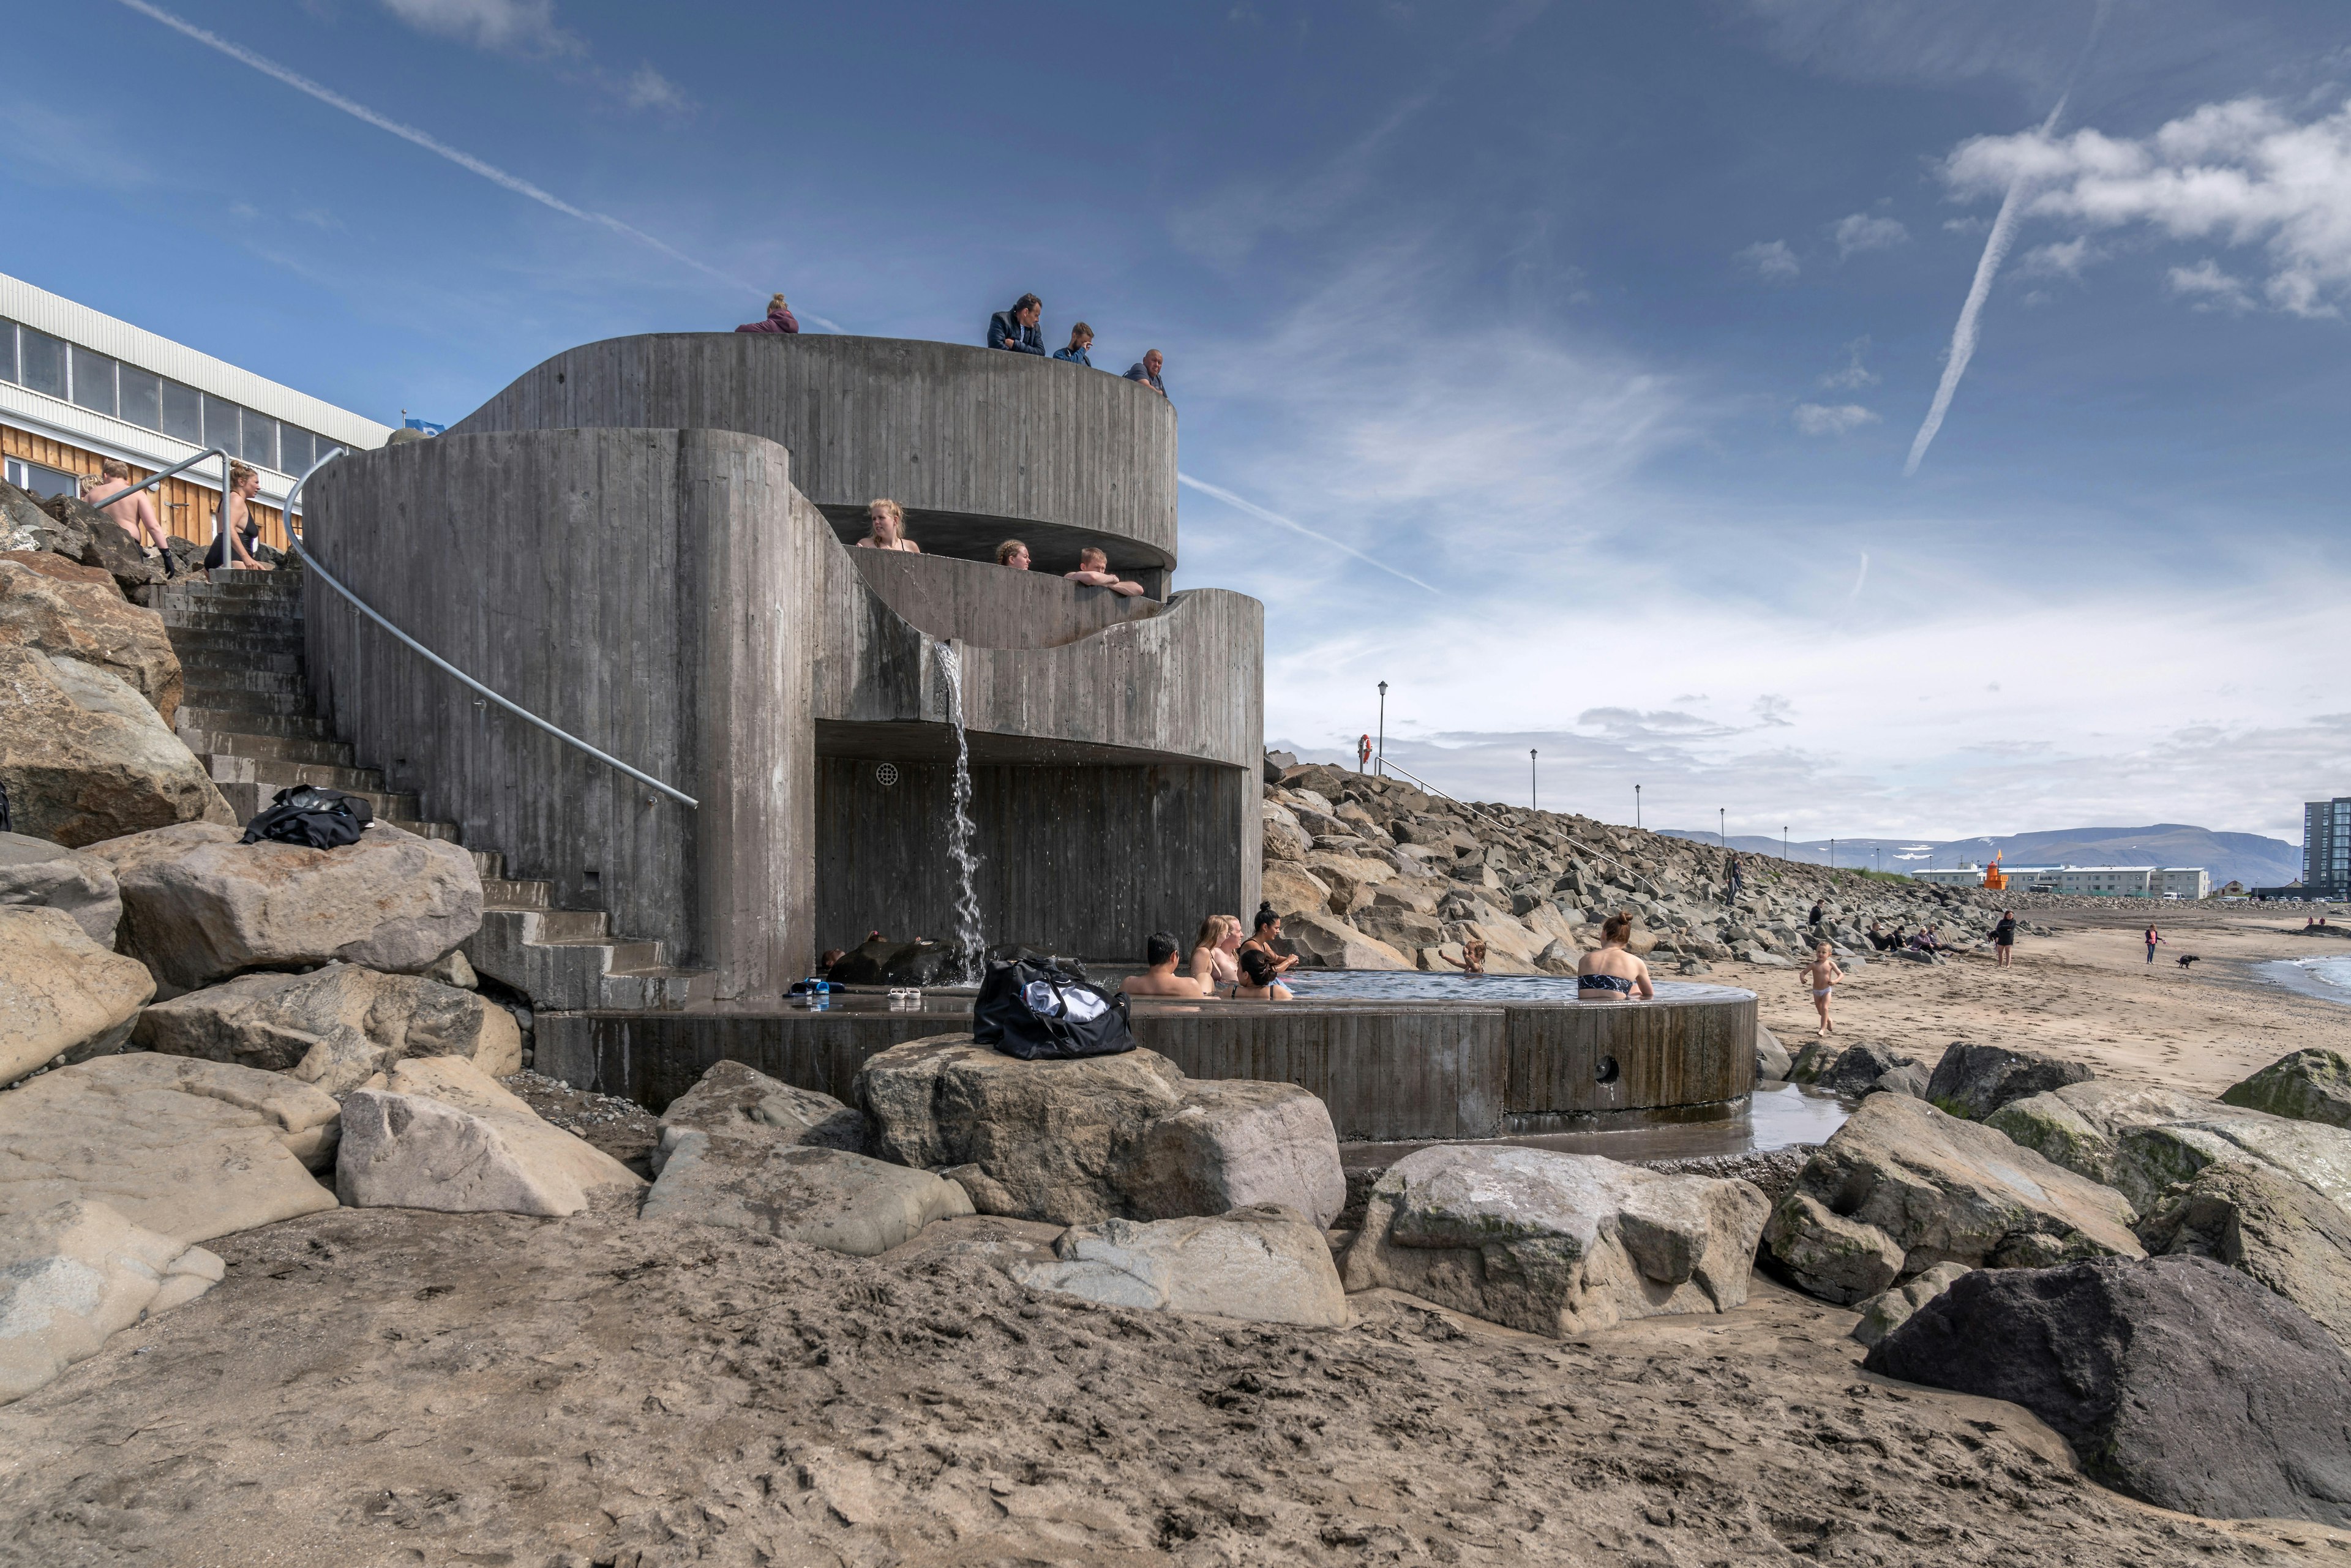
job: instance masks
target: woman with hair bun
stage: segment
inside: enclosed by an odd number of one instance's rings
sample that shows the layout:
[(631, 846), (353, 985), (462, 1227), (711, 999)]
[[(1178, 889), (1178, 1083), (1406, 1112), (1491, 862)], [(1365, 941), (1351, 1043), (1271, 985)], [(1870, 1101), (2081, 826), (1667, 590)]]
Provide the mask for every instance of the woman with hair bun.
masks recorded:
[(1622, 1002), (1635, 999), (1654, 999), (1655, 992), (1646, 963), (1629, 950), (1629, 936), (1636, 919), (1631, 912), (1621, 910), (1604, 922), (1602, 929), (1603, 946), (1583, 956), (1578, 966), (1578, 1000)]
[(1264, 949), (1246, 948), (1238, 955), (1242, 979), (1234, 988), (1233, 999), (1256, 1000), (1285, 1000), (1293, 998), (1293, 993), (1278, 979), (1274, 960)]
[(1251, 951), (1261, 954), (1271, 966), (1271, 974), (1278, 976), (1297, 966), (1301, 960), (1297, 956), (1280, 953), (1273, 945), (1282, 938), (1280, 917), (1268, 902), (1261, 902), (1253, 920), (1253, 932), (1249, 940), (1243, 943), (1239, 951), (1243, 961)]

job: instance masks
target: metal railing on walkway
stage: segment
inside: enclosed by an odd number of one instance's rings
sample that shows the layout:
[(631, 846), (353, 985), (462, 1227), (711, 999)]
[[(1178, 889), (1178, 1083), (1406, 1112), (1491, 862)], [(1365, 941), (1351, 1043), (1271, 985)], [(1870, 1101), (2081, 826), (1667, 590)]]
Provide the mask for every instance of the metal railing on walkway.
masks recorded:
[[(319, 580), (372, 622), (435, 666), (481, 695), (549, 735), (687, 807), (698, 809), (697, 800), (657, 779), (613, 757), (526, 709), (457, 668), (387, 620), (320, 566), (290, 527), (287, 529), (290, 546)], [(322, 456), (299, 476), (287, 496), (283, 507), (290, 518), (297, 498), (309, 477), (346, 450), (338, 446)]]

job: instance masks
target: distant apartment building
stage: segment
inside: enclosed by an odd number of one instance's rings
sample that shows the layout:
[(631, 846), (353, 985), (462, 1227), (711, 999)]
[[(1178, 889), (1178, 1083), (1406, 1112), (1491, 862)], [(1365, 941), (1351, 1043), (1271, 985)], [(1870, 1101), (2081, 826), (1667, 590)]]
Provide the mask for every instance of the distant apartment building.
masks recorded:
[[(262, 483), (252, 511), (266, 542), (284, 547), (282, 504), (296, 477), (334, 446), (372, 450), (388, 439), (390, 428), (7, 276), (0, 274), (0, 477), (40, 497), (70, 491), (106, 457), (124, 460), (140, 479), (208, 448), (219, 448), (256, 470)], [(209, 541), (224, 474), (216, 457), (163, 483), (157, 505), (170, 532), (198, 542)]]
[(2351, 897), (2351, 798), (2338, 797), (2332, 800), (2308, 802), (2305, 806), (2303, 863), (2301, 880), (2303, 896), (2337, 899)]
[[(2204, 898), (2210, 894), (2210, 872), (2201, 868), (2030, 866), (2002, 866), (2010, 887), (2028, 891), (2104, 896)], [(1980, 887), (1986, 869), (1971, 864), (1963, 867), (1910, 873), (1913, 880), (1943, 886)]]

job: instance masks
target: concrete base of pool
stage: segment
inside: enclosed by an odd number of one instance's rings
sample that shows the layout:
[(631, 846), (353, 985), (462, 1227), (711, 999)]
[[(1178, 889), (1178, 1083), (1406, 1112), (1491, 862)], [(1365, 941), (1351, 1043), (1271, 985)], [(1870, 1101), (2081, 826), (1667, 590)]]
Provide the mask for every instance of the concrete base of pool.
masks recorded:
[[(1348, 998), (1322, 994), (1331, 976), (1304, 980), (1316, 994), (1286, 1002), (1138, 1000), (1132, 1010), (1136, 1039), (1197, 1079), (1245, 1078), (1296, 1083), (1323, 1099), (1343, 1144), (1412, 1144), (1447, 1140), (1547, 1137), (1687, 1123), (1731, 1123), (1746, 1116), (1753, 1087), (1757, 998), (1745, 989), (1661, 983), (1655, 1001), (1604, 1004), (1572, 1001), (1573, 981), (1553, 982), (1547, 1000), (1526, 981), (1446, 997)], [(839, 993), (820, 1009), (547, 1012), (537, 1019), (534, 1066), (542, 1072), (661, 1111), (719, 1060), (735, 1060), (797, 1086), (851, 1100), (855, 1075), (866, 1058), (900, 1041), (969, 1028), (970, 992), (930, 991), (917, 1009), (893, 1008), (883, 992)]]

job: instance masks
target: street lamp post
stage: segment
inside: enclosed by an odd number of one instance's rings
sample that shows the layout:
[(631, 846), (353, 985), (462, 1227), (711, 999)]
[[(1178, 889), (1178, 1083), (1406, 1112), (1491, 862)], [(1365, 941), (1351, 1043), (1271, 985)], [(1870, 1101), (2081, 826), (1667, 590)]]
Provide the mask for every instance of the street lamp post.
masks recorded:
[(1719, 845), (1727, 851), (1727, 809), (1719, 809)]
[(1379, 703), (1378, 744), (1375, 755), (1378, 760), (1374, 770), (1384, 778), (1384, 700), (1389, 685), (1384, 680), (1378, 683)]
[(1536, 748), (1530, 748), (1531, 810), (1539, 810), (1539, 800), (1536, 762), (1538, 753)]
[(1829, 842), (1829, 867), (1833, 873), (1835, 867), (1834, 854), (1835, 840), (1832, 837)]
[(1783, 824), (1783, 861), (1789, 858), (1789, 827)]
[(1636, 807), (1636, 830), (1640, 829), (1642, 822), (1641, 796), (1642, 786), (1636, 783), (1635, 787)]

